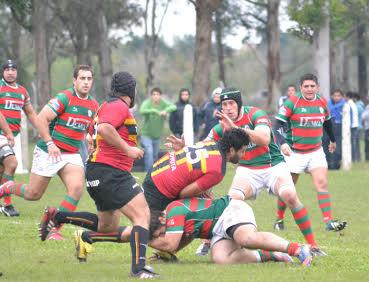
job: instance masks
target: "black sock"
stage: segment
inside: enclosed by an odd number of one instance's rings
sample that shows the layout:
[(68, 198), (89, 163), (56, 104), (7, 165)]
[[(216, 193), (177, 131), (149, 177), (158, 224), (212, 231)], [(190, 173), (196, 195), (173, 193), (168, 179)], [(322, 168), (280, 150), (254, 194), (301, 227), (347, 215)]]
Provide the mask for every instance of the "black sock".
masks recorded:
[(82, 240), (88, 243), (92, 244), (96, 242), (111, 242), (122, 243), (121, 236), (123, 232), (126, 228), (125, 226), (120, 226), (116, 232), (105, 233), (101, 232), (88, 231), (84, 231), (82, 234)]
[(132, 273), (137, 274), (145, 266), (146, 254), (146, 250), (148, 242), (149, 235), (149, 231), (146, 229), (140, 226), (135, 225), (137, 226), (133, 226), (130, 236), (130, 243), (132, 255)]
[(75, 225), (89, 229), (93, 231), (97, 231), (98, 225), (98, 219), (97, 215), (89, 212), (71, 212), (59, 211), (55, 216), (55, 220), (59, 225), (62, 224), (66, 223)]

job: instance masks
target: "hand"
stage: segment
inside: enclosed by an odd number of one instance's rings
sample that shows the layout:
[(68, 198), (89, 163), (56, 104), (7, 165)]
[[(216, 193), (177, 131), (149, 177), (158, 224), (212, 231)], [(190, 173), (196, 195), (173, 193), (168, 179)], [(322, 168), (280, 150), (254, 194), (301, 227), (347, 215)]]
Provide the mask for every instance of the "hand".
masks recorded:
[(15, 143), (14, 141), (14, 137), (12, 133), (6, 135), (5, 136), (7, 139), (10, 146), (13, 147)]
[(330, 142), (330, 144), (328, 146), (328, 150), (330, 153), (334, 153), (336, 149), (336, 142)]
[(176, 151), (182, 149), (185, 145), (185, 143), (183, 135), (181, 139), (174, 136), (175, 135), (171, 135), (165, 139), (168, 141), (168, 142), (164, 144), (168, 149), (172, 149)]
[(218, 111), (216, 114), (216, 116), (220, 119), (220, 123), (224, 131), (226, 131), (234, 127), (237, 127), (234, 123), (226, 114), (221, 111)]
[(281, 145), (280, 148), (282, 152), (285, 156), (291, 156), (292, 152), (291, 148), (290, 147), (287, 143), (285, 143)]
[(160, 115), (158, 116), (165, 117), (168, 115), (166, 111), (162, 111), (158, 114)]
[(56, 163), (62, 160), (61, 156), (61, 152), (59, 148), (54, 144), (48, 145), (48, 150), (49, 158), (51, 158), (52, 163)]
[(144, 151), (141, 149), (137, 147), (130, 147), (127, 153), (127, 156), (131, 158), (137, 160), (135, 159), (139, 159), (143, 158), (144, 154)]

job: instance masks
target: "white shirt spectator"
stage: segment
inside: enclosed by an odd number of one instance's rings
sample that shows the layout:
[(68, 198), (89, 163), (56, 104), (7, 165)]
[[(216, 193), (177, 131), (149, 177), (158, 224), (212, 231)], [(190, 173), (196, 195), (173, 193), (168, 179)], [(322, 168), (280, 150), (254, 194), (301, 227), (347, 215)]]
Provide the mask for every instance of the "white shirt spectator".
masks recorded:
[(357, 107), (355, 103), (352, 99), (348, 99), (347, 102), (350, 107), (351, 126), (351, 128), (358, 128), (359, 126), (359, 120), (358, 111)]

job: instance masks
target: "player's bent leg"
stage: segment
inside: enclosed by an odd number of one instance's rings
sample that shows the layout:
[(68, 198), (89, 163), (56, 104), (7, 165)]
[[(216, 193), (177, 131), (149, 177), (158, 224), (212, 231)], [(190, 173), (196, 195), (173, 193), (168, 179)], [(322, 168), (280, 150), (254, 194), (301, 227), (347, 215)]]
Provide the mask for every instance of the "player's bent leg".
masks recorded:
[(237, 243), (232, 240), (227, 239), (223, 239), (216, 242), (211, 248), (211, 257), (212, 261), (216, 264), (226, 264), (249, 263), (258, 263), (258, 256), (257, 251), (251, 251), (240, 247)]
[[(73, 211), (77, 208), (78, 201), (82, 196), (84, 190), (85, 184), (85, 179), (84, 168), (78, 165), (67, 163), (58, 173), (65, 186), (67, 190), (67, 194), (64, 200), (60, 203), (60, 210)], [(72, 200), (68, 200), (69, 197)]]
[(228, 193), (229, 196), (233, 199), (240, 200), (244, 200), (252, 198), (256, 196), (252, 188), (252, 184), (250, 183), (250, 179), (246, 178), (247, 174), (246, 168), (241, 167), (237, 167), (236, 173), (232, 181), (231, 187)]
[[(41, 198), (45, 192), (51, 179), (51, 177), (47, 177), (35, 174), (36, 173), (31, 173), (30, 176), (30, 180), (28, 185), (26, 184), (15, 184), (14, 187), (15, 193), (11, 193), (17, 195), (24, 198), (25, 200), (32, 201), (36, 201), (40, 199), (42, 199)], [(18, 193), (19, 190), (19, 195)]]
[[(12, 181), (14, 180), (14, 176), (18, 163), (16, 158), (15, 155), (9, 155), (3, 159), (3, 165), (4, 169), (0, 182), (0, 184), (3, 184), (8, 181)], [(10, 195), (4, 197), (4, 206), (1, 210), (5, 216), (20, 216), (19, 212), (15, 209), (12, 203), (12, 199)]]

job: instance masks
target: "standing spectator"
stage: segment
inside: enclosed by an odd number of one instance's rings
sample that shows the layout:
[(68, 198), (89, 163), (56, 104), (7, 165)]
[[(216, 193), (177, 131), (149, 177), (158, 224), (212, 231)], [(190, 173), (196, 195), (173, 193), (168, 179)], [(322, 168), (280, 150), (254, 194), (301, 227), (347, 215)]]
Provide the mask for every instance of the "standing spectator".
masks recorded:
[(342, 157), (342, 111), (346, 101), (345, 102), (343, 91), (339, 89), (335, 89), (331, 94), (331, 96), (328, 102), (328, 107), (331, 113), (332, 120), (333, 130), (336, 140), (336, 151), (332, 154), (327, 154), (328, 165), (330, 169), (340, 169), (340, 164)]
[[(7, 60), (2, 66), (2, 78), (0, 82), (0, 111), (3, 115), (8, 123), (14, 137), (20, 133), (21, 125), (21, 113), (23, 110), (34, 129), (36, 126), (36, 114), (31, 104), (30, 98), (26, 89), (17, 83), (17, 66), (15, 62), (11, 60)], [(3, 131), (0, 131), (0, 153), (1, 157), (0, 166), (4, 169), (0, 181), (0, 185), (10, 180), (14, 180), (14, 176), (18, 163), (12, 147), (15, 144), (10, 144), (9, 139), (5, 135)], [(13, 207), (11, 196), (9, 195), (4, 197), (4, 207), (1, 207), (0, 211), (7, 216), (19, 216), (19, 212)]]
[(173, 104), (161, 98), (162, 93), (161, 89), (156, 87), (151, 90), (151, 98), (144, 100), (140, 108), (140, 112), (144, 118), (142, 133), (141, 138), (141, 144), (144, 149), (144, 155), (145, 171), (147, 171), (152, 167), (153, 163), (158, 157), (159, 150), (160, 146), (160, 138), (162, 134), (164, 125), (165, 118), (169, 115), (168, 114), (176, 110), (176, 106)]
[(360, 161), (360, 156), (359, 135), (359, 120), (358, 109), (353, 99), (355, 94), (356, 93), (348, 91), (346, 95), (346, 100), (348, 104), (350, 107), (351, 130), (351, 140), (352, 162), (356, 162)]
[(293, 95), (295, 95), (296, 91), (296, 86), (292, 84), (290, 84), (289, 86), (288, 84), (286, 95), (281, 96), (278, 102), (278, 108), (280, 108), (287, 99)]
[(204, 126), (204, 128), (200, 138), (200, 140), (202, 140), (206, 138), (213, 127), (217, 124), (219, 120), (216, 116), (216, 112), (217, 112), (221, 104), (220, 103), (220, 95), (222, 90), (223, 89), (219, 87), (213, 90), (211, 100), (206, 102), (203, 106), (200, 111), (200, 116), (201, 122)]
[[(368, 161), (369, 161), (369, 103), (365, 108), (364, 112), (362, 114), (362, 122), (365, 132), (365, 160)], [(366, 97), (368, 104), (369, 102), (369, 92)]]
[(182, 88), (179, 92), (179, 99), (177, 103), (176, 104), (176, 111), (172, 112), (170, 115), (169, 123), (170, 129), (175, 136), (179, 138), (181, 138), (181, 137), (183, 133), (183, 117), (184, 109), (187, 104), (191, 105), (193, 109), (193, 120), (194, 134), (196, 135), (198, 132), (199, 127), (198, 116), (197, 108), (191, 103), (190, 102), (190, 96), (191, 94), (188, 88)]
[(359, 157), (359, 161), (361, 161), (361, 157), (360, 140), (362, 137), (362, 128), (363, 130), (362, 123), (362, 115), (364, 111), (365, 107), (365, 105), (363, 101), (361, 99), (359, 94), (357, 93), (355, 93), (354, 97), (354, 101), (357, 107), (358, 111), (358, 118), (359, 122), (358, 133), (358, 137), (359, 151), (358, 149)]

